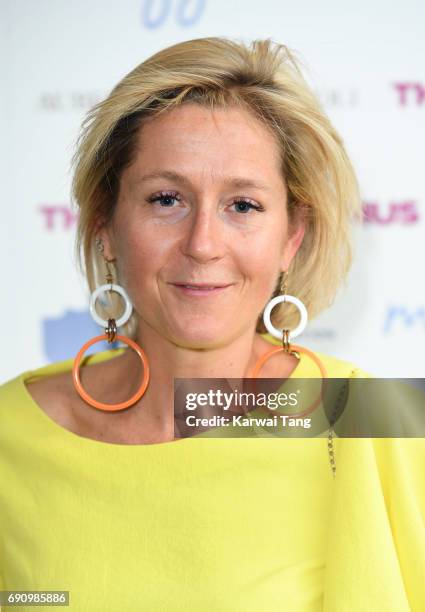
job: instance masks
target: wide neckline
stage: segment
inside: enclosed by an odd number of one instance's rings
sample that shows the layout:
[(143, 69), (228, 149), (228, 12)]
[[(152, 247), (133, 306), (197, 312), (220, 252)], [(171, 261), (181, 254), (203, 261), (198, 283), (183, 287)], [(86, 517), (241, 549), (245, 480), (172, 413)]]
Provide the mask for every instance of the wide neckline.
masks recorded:
[[(139, 452), (153, 452), (157, 449), (167, 449), (171, 447), (179, 448), (185, 446), (194, 440), (214, 440), (227, 438), (220, 438), (202, 437), (202, 434), (170, 441), (148, 444), (126, 444), (107, 442), (81, 436), (62, 426), (49, 416), (34, 399), (26, 386), (25, 382), (31, 378), (40, 379), (59, 373), (71, 372), (74, 360), (73, 358), (59, 362), (53, 363), (37, 369), (25, 371), (17, 377), (19, 386), (32, 415), (40, 426), (48, 426), (53, 433), (60, 434), (71, 442), (93, 448), (116, 449), (131, 448), (129, 449), (141, 448), (145, 450)], [(125, 349), (119, 348), (96, 353), (90, 356), (90, 362), (86, 367), (118, 357)], [(305, 354), (299, 352), (299, 362), (287, 379), (307, 377), (308, 367), (306, 363)], [(278, 342), (271, 340), (269, 334), (262, 334), (263, 338), (276, 346)], [(124, 452), (138, 452), (133, 450)]]

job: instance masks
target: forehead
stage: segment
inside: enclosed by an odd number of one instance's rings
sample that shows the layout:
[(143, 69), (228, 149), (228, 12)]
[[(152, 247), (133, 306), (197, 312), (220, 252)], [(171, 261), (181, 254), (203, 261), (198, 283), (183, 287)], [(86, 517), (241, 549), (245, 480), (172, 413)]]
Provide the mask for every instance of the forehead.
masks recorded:
[(267, 126), (246, 109), (238, 108), (217, 109), (212, 110), (193, 103), (186, 103), (159, 116), (154, 116), (145, 120), (138, 134), (132, 165), (139, 170), (143, 168), (143, 173), (154, 172), (158, 167), (208, 176), (242, 175), (270, 181), (281, 180), (282, 175), (280, 147), (277, 138)]

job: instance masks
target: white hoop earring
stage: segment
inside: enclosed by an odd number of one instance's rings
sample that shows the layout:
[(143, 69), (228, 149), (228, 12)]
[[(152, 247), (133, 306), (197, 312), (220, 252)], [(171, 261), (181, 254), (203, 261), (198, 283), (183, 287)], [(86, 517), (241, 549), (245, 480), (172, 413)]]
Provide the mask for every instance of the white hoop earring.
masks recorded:
[(123, 314), (116, 322), (116, 328), (123, 326), (129, 319), (132, 313), (133, 306), (127, 293), (122, 286), (113, 283), (109, 283), (100, 286), (92, 292), (90, 300), (90, 313), (96, 323), (104, 328), (108, 327), (108, 321), (99, 316), (96, 310), (96, 301), (100, 294), (105, 291), (114, 291), (120, 294), (124, 300), (125, 304), (125, 309)]
[(278, 339), (283, 340), (283, 331), (276, 328), (271, 321), (271, 310), (278, 304), (284, 302), (289, 302), (297, 306), (300, 313), (300, 322), (294, 330), (289, 330), (288, 342), (302, 333), (307, 325), (308, 319), (307, 309), (301, 300), (289, 294), (284, 294), (275, 297), (269, 301), (264, 310), (263, 315), (263, 322), (269, 333)]

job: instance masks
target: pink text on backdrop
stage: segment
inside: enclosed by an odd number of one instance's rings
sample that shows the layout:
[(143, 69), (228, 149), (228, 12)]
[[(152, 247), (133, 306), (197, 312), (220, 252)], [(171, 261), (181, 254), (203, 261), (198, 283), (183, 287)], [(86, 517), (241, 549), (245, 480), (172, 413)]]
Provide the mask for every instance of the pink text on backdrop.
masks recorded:
[(78, 214), (70, 209), (69, 206), (56, 204), (43, 204), (38, 207), (42, 215), (44, 223), (44, 229), (51, 231), (59, 229), (62, 230), (68, 230), (74, 227), (77, 221)]
[(410, 105), (411, 106), (421, 106), (425, 101), (425, 86), (420, 83), (416, 82), (397, 82), (392, 84), (396, 91), (399, 105), (404, 106)]
[(365, 202), (363, 205), (363, 220), (365, 224), (371, 224), (386, 225), (393, 224), (410, 225), (419, 222), (419, 211), (416, 201), (412, 200), (406, 200), (399, 202), (390, 202), (389, 205), (383, 205), (377, 202)]

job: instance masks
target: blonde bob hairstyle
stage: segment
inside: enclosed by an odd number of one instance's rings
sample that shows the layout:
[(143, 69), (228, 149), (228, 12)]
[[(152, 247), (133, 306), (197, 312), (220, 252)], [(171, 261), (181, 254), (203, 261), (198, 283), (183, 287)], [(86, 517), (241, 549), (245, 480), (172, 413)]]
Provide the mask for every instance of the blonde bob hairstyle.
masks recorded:
[[(118, 194), (120, 174), (132, 161), (137, 135), (145, 117), (156, 115), (185, 103), (194, 102), (212, 109), (234, 107), (247, 109), (275, 134), (281, 153), (281, 166), (288, 193), (287, 210), (292, 225), (301, 213), (307, 223), (304, 239), (291, 263), (288, 275), (287, 293), (294, 295), (304, 302), (310, 319), (332, 304), (341, 283), (345, 280), (352, 261), (351, 223), (361, 219), (361, 202), (357, 179), (341, 138), (333, 126), (302, 74), (299, 61), (288, 48), (269, 39), (252, 41), (250, 45), (222, 37), (209, 37), (185, 41), (157, 52), (128, 73), (112, 90), (106, 98), (91, 108), (83, 121), (73, 157), (72, 201), (79, 211), (76, 244), (76, 254), (79, 268), (86, 277), (90, 290), (105, 282), (105, 264), (94, 243), (100, 225), (111, 220)], [(274, 308), (272, 319), (276, 327), (292, 329), (300, 319), (296, 308), (289, 303)], [(137, 322), (134, 314), (123, 329), (124, 334), (134, 338)], [(122, 311), (120, 300), (109, 303), (115, 313), (108, 310), (108, 317), (118, 317)], [(261, 313), (256, 324), (257, 333), (266, 333)], [(280, 277), (272, 297), (279, 294)], [(114, 282), (121, 280), (114, 273)]]

